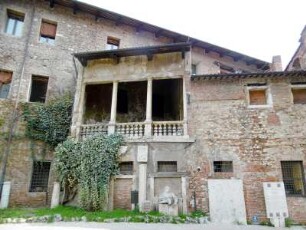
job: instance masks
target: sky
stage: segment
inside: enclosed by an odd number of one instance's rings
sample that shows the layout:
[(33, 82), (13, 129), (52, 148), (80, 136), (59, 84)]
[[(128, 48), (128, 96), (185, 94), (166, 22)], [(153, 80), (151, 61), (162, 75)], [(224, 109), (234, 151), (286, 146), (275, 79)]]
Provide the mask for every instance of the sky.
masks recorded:
[(256, 58), (266, 61), (271, 62), (274, 55), (281, 55), (283, 64), (283, 69), (287, 65), (298, 46), (301, 32), (306, 24), (306, 0), (187, 0), (121, 0), (81, 0), (81, 1), (121, 14), (167, 29), (223, 47)]

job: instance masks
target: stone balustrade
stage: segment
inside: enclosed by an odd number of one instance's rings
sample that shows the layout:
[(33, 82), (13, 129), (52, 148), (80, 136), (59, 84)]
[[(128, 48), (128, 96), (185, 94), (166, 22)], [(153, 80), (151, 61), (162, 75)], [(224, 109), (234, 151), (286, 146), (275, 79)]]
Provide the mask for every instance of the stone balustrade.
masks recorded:
[(145, 124), (142, 122), (134, 122), (130, 123), (117, 123), (116, 126), (116, 133), (120, 134), (126, 137), (131, 138), (143, 137), (144, 136), (145, 128)]
[[(184, 121), (155, 121), (148, 124), (151, 128), (149, 132), (149, 136), (160, 137), (183, 136), (185, 135), (184, 130)], [(127, 138), (131, 139), (136, 138), (141, 138), (147, 135), (145, 131), (146, 127), (145, 122), (132, 122), (128, 123), (114, 123), (115, 128), (115, 132), (122, 135)], [(100, 123), (98, 124), (82, 125), (80, 129), (80, 134), (81, 138), (85, 138), (92, 135), (99, 134), (110, 134), (114, 132), (108, 129), (109, 124), (102, 124)]]
[(184, 134), (184, 132), (183, 121), (160, 121), (158, 122), (153, 122), (152, 124), (152, 128), (153, 136), (183, 136)]

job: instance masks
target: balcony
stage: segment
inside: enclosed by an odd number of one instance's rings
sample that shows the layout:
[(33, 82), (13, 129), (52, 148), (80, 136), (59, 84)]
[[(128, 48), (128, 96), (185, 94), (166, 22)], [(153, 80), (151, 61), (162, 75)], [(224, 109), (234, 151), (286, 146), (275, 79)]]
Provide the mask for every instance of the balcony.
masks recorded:
[(81, 124), (78, 128), (78, 136), (82, 138), (97, 134), (110, 134), (117, 133), (122, 135), (128, 139), (143, 139), (141, 138), (163, 139), (167, 137), (175, 138), (188, 136), (187, 132), (186, 105), (183, 80), (179, 78), (176, 79), (170, 79), (141, 81), (127, 82), (118, 82), (89, 85), (85, 86), (84, 105), (82, 115)]

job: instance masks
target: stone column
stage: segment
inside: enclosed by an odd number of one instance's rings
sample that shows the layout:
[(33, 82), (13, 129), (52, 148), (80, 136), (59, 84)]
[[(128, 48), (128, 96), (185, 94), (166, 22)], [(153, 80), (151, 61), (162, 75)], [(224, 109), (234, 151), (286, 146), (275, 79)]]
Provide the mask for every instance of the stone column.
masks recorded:
[(111, 111), (111, 115), (109, 124), (108, 129), (108, 134), (112, 134), (115, 133), (116, 114), (117, 110), (117, 97), (118, 87), (118, 83), (116, 80), (114, 83), (113, 81), (112, 98)]
[(149, 78), (147, 82), (147, 95), (146, 112), (145, 129), (145, 136), (149, 136), (148, 137), (152, 135), (152, 95), (153, 85), (152, 78)]
[(139, 210), (142, 211), (143, 211), (143, 204), (146, 200), (146, 189), (147, 169), (147, 165), (146, 163), (142, 163), (140, 164), (139, 165)]
[(0, 205), (0, 209), (4, 209), (8, 208), (9, 203), (9, 199), (11, 186), (11, 182), (4, 182), (3, 184), (1, 198)]
[(139, 183), (139, 189), (138, 187), (139, 195), (139, 210), (142, 211), (143, 211), (143, 205), (146, 200), (147, 196), (146, 198), (147, 176), (147, 170), (148, 152), (148, 146), (146, 145), (140, 145), (139, 147), (138, 145), (137, 156), (137, 160), (139, 164), (139, 177), (138, 175)]
[(183, 198), (182, 206), (183, 214), (187, 214), (188, 210), (187, 212), (187, 184), (186, 177), (182, 177), (181, 179), (182, 191), (182, 200)]
[(59, 182), (54, 182), (54, 185), (52, 195), (51, 204), (51, 208), (54, 208), (58, 206), (59, 205), (60, 193), (60, 186)]
[(187, 115), (187, 98), (186, 85), (186, 81), (184, 76), (183, 79), (183, 128), (184, 136), (188, 136), (187, 121), (188, 120)]

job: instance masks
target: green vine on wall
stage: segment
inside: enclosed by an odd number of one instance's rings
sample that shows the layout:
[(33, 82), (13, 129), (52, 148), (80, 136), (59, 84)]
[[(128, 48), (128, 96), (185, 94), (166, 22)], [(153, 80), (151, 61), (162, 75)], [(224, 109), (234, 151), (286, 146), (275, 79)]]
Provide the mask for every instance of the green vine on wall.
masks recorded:
[[(76, 192), (75, 188), (78, 187), (80, 202), (81, 207), (89, 211), (100, 210), (106, 210), (108, 203), (108, 197), (109, 183), (112, 176), (118, 174), (118, 152), (123, 140), (122, 136), (115, 134), (111, 135), (100, 135), (91, 137), (79, 142), (73, 139), (69, 139), (59, 145), (55, 150), (55, 156), (54, 165), (62, 186), (64, 187), (67, 193), (74, 193)], [(65, 197), (71, 198), (69, 195)]]
[(72, 98), (69, 94), (64, 96), (58, 97), (51, 100), (46, 104), (35, 103), (31, 104), (25, 104), (23, 111), (23, 116), (26, 122), (26, 131), (25, 133), (27, 137), (33, 140), (38, 140), (42, 141), (47, 144), (51, 147), (54, 148), (60, 143), (66, 140), (67, 136), (68, 136), (71, 124), (72, 104)]

